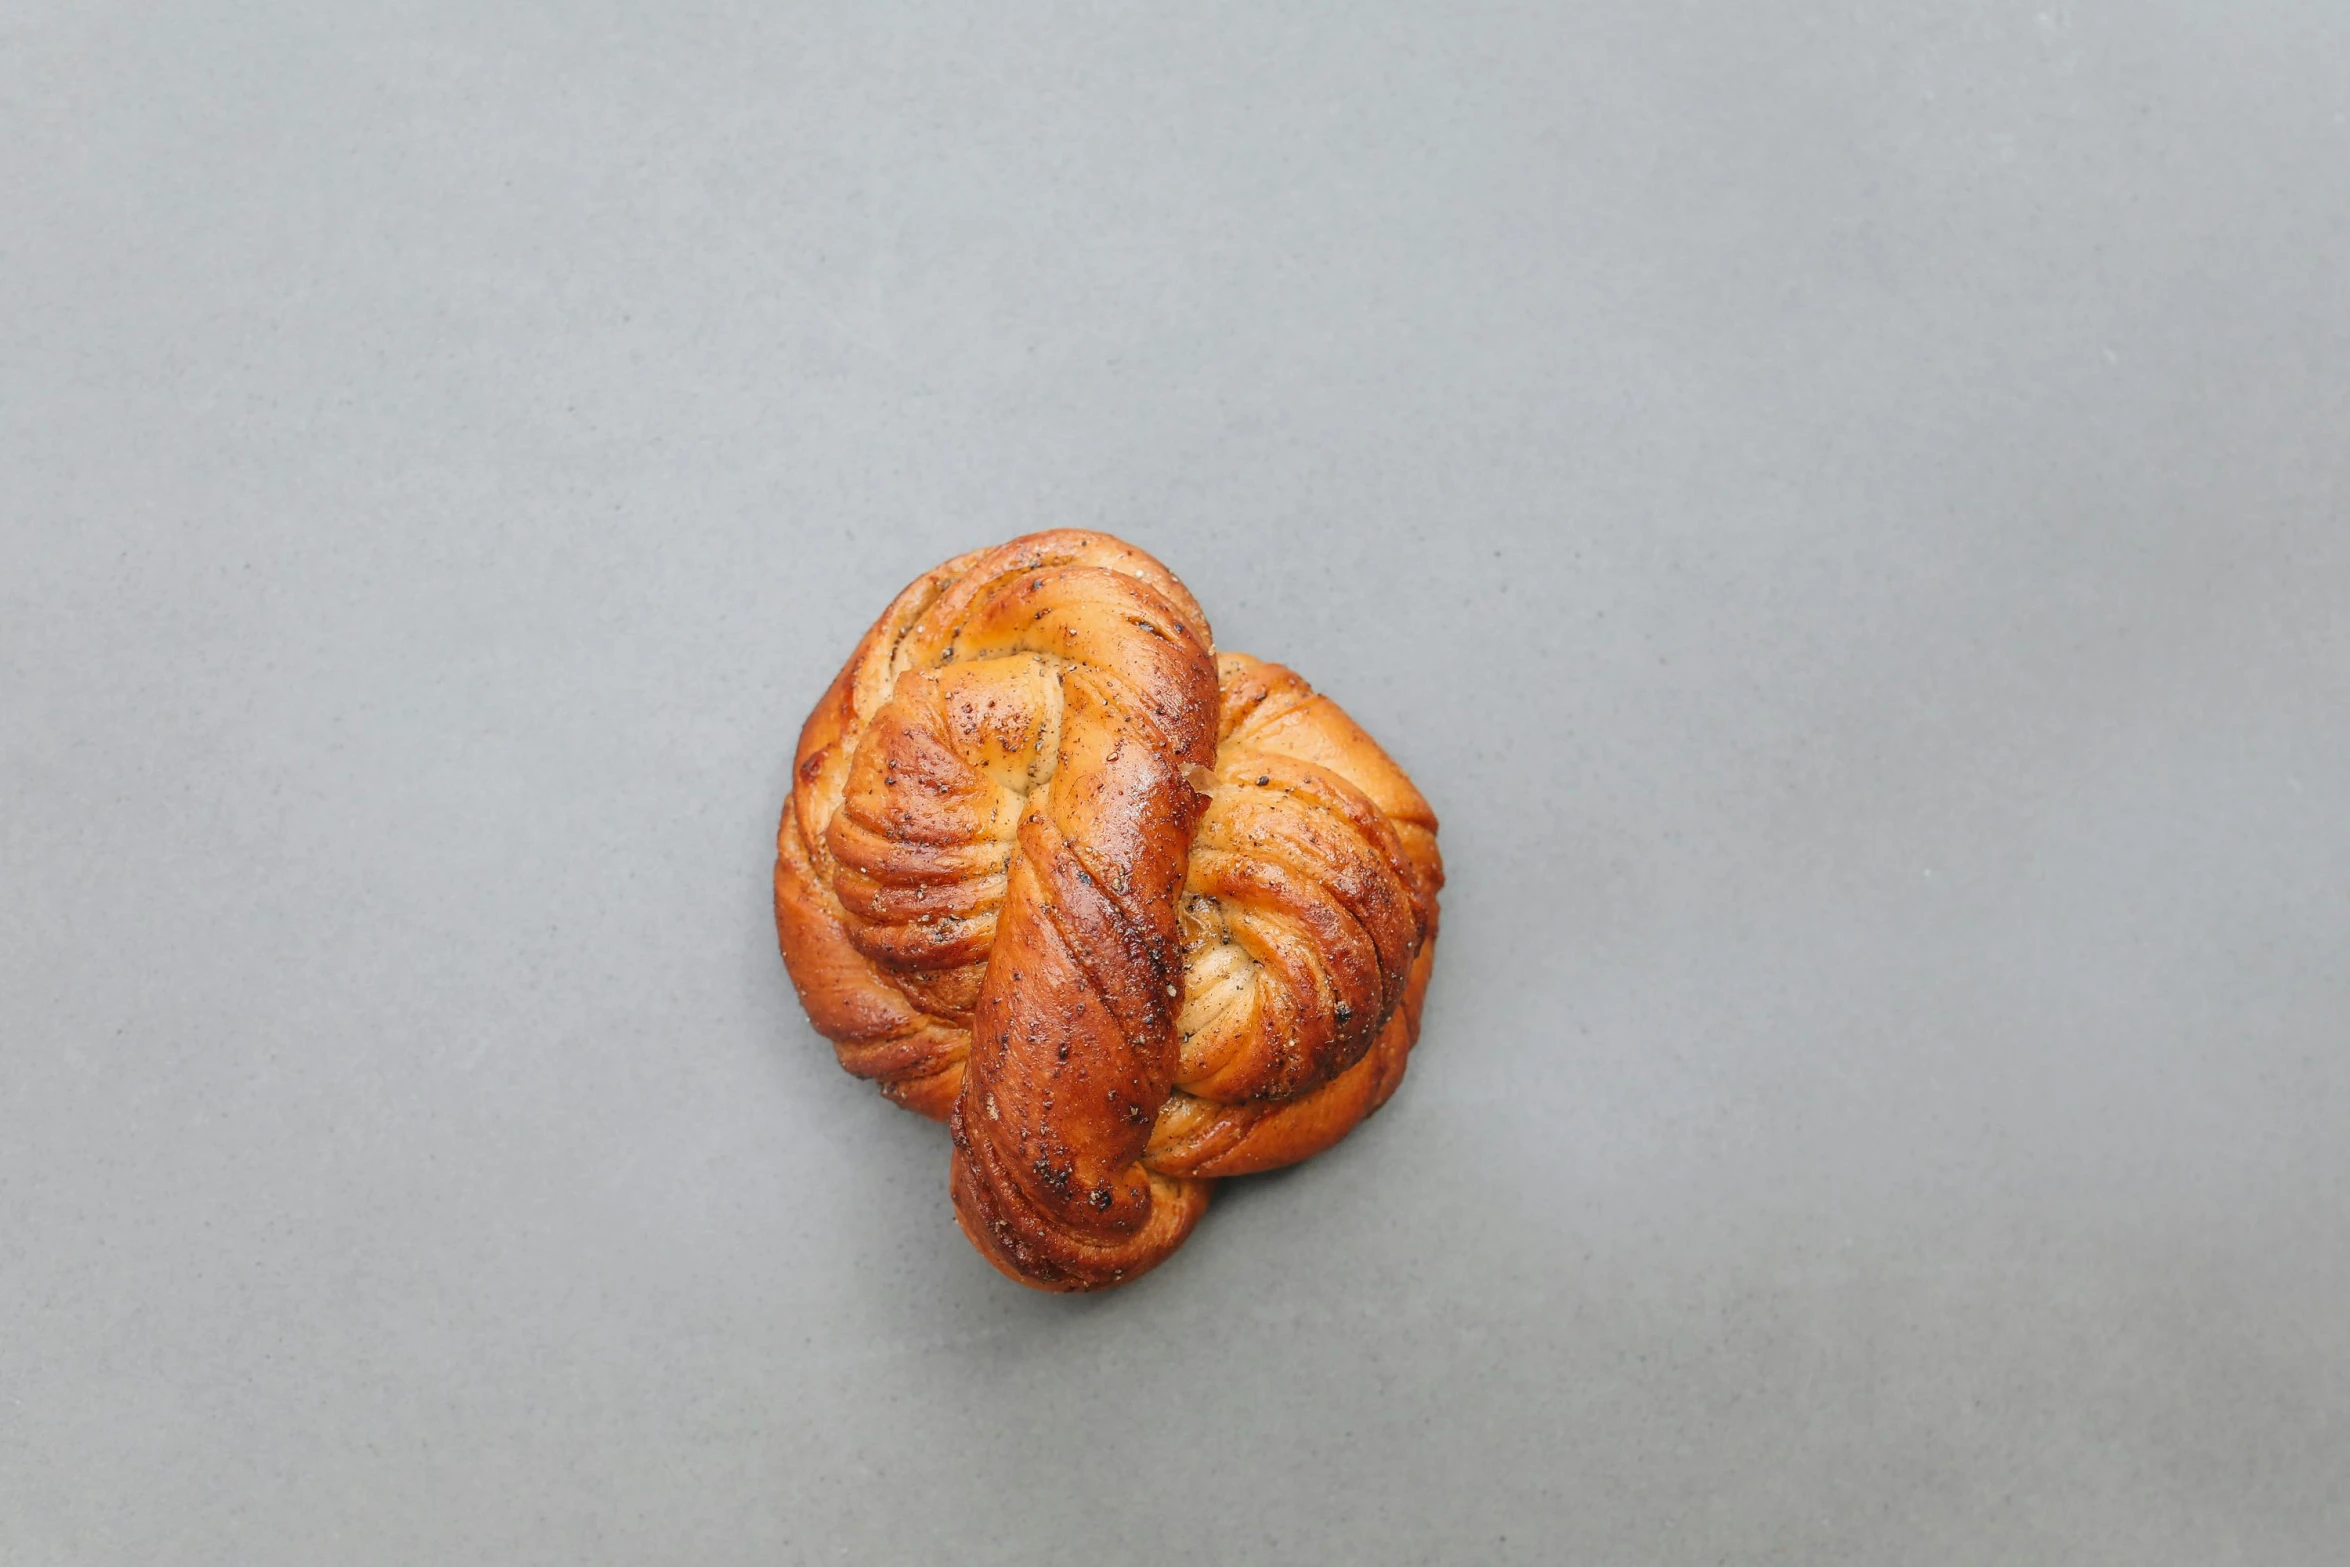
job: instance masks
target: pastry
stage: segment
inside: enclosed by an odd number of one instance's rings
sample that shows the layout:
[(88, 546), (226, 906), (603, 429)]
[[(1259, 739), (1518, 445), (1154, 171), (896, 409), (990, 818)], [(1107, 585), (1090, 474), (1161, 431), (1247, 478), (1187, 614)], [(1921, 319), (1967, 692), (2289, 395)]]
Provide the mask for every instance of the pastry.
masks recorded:
[(1434, 949), (1441, 870), (1434, 814), (1407, 776), (1333, 703), (1284, 667), (1216, 650), (1202, 609), (1158, 560), (1106, 534), (1066, 530), (1038, 533), (953, 559), (910, 584), (866, 633), (803, 727), (776, 843), (775, 908), (784, 961), (810, 1018), (848, 1069), (906, 1108), (949, 1124), (953, 1210), (970, 1241), (1003, 1273), (1042, 1290), (1092, 1290), (1135, 1279), (1184, 1243), (1218, 1179), (1290, 1165), (1333, 1145), (1395, 1090), (1416, 1037)]

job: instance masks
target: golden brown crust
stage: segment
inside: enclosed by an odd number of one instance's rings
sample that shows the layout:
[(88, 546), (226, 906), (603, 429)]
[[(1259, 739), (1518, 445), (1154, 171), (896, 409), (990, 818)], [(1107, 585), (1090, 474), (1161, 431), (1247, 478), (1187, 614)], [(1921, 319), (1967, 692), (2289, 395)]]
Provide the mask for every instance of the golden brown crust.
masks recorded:
[(1214, 1178), (1286, 1165), (1332, 1145), (1394, 1091), (1419, 1028), (1442, 880), (1434, 814), (1398, 767), (1329, 700), (1282, 667), (1213, 651), (1207, 622), (1185, 588), (1154, 559), (1104, 534), (1057, 530), (959, 557), (909, 585), (868, 632), (804, 725), (778, 839), (774, 897), (782, 951), (803, 1003), (846, 1067), (916, 1112), (949, 1121), (955, 1150), (950, 1183), (957, 1219), (982, 1254), (1011, 1277), (1045, 1289), (1095, 1289), (1136, 1277), (1180, 1246), (1203, 1210)]

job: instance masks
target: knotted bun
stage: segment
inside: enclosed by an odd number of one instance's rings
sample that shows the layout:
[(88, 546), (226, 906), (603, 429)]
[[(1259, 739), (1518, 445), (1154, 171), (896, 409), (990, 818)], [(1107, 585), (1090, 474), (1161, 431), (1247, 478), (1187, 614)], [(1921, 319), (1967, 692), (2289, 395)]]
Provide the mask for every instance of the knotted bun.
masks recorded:
[(1054, 530), (955, 558), (908, 586), (867, 633), (803, 727), (778, 837), (774, 903), (784, 958), (808, 1014), (847, 1068), (911, 1110), (948, 1121), (955, 1147), (949, 1188), (964, 1233), (1001, 1271), (1041, 1289), (1094, 1289), (1135, 1278), (1180, 1246), (1204, 1209), (1214, 1179), (1284, 1166), (1331, 1146), (1394, 1091), (1415, 1038), (1433, 950), (1442, 873), (1434, 815), (1404, 773), (1336, 706), (1283, 667), (1214, 651), (1207, 621), (1184, 586), (1151, 556), (1104, 534)]

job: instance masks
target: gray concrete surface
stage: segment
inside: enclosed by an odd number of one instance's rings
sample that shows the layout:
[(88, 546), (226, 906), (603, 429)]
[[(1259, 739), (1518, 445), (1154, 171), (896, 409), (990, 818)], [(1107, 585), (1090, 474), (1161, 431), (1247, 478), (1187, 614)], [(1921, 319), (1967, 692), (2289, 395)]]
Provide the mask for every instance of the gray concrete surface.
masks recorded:
[[(0, 23), (0, 1560), (12, 1564), (1032, 1562), (2340, 1563), (2350, 1536), (2350, 12), (2337, 4), (1598, 3), (1568, 7), (11, 4)], [(1384, 736), (1443, 812), (1452, 880), (1426, 1044), (1391, 1110), (1316, 1165), (1229, 1192), (1178, 1261), (1122, 1295), (1049, 1300), (999, 1281), (950, 1226), (942, 1138), (839, 1074), (794, 1007), (768, 926), (768, 839), (796, 723), (871, 614), (945, 554), (1048, 524), (1107, 525), (1162, 554), (1199, 592), (1225, 644), (1293, 661)]]

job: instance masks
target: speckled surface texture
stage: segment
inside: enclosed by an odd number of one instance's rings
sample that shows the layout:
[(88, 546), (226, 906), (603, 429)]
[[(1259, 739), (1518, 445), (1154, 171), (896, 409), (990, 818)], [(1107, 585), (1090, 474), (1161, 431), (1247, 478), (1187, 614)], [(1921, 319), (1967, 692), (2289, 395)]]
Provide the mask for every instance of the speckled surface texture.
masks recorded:
[[(10, 4), (0, 7), (0, 1511), (7, 1564), (1035, 1562), (2339, 1563), (2350, 1512), (2350, 14), (2337, 4), (1629, 4), (1320, 8)], [(1424, 1039), (1397, 1099), (1344, 1146), (1290, 1174), (1232, 1184), (1176, 1259), (1121, 1293), (1047, 1299), (999, 1279), (952, 1227), (944, 1136), (843, 1075), (800, 1015), (775, 952), (767, 875), (795, 728), (861, 629), (910, 576), (957, 551), (1058, 524), (1117, 530), (1183, 575), (1226, 645), (1294, 664), (1387, 743), (1440, 811), (1450, 884)]]

